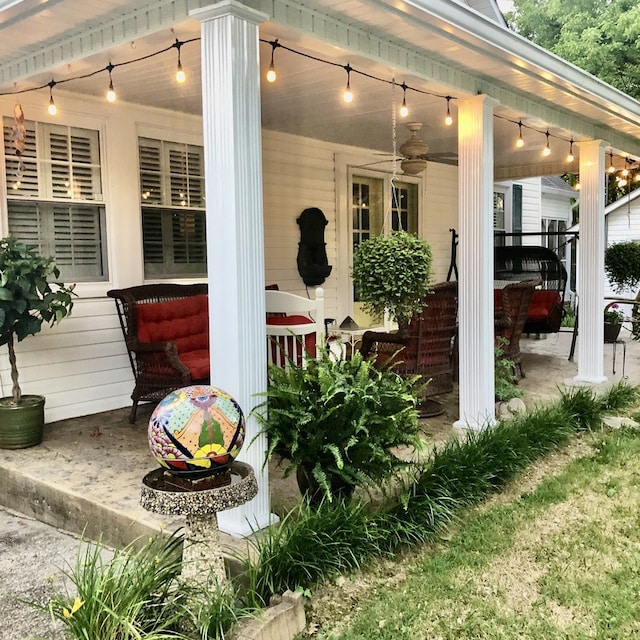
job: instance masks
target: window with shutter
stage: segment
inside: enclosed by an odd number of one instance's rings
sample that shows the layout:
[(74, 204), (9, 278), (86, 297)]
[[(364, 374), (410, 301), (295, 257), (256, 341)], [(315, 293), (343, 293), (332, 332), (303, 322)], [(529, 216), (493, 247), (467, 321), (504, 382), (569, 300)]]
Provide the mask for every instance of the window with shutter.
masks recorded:
[(103, 280), (107, 278), (104, 221), (105, 213), (102, 192), (99, 140), (99, 131), (29, 121), (25, 122), (26, 133), (24, 151), (17, 156), (12, 133), (13, 119), (5, 117), (3, 121), (9, 233), (45, 255), (54, 255), (63, 279), (80, 281)]
[(144, 264), (146, 277), (200, 276), (206, 274), (206, 232), (204, 206), (204, 156), (202, 147), (139, 137), (139, 160)]

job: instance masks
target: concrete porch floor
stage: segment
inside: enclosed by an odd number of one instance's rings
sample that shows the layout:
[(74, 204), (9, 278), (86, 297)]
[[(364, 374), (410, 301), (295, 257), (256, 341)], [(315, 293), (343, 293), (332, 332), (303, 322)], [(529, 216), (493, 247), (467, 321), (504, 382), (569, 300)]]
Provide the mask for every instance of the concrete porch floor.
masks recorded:
[[(156, 466), (147, 444), (147, 424), (153, 406), (144, 404), (138, 412), (137, 424), (128, 424), (129, 407), (94, 415), (47, 424), (43, 443), (36, 447), (20, 450), (4, 450), (0, 459), (0, 505), (63, 530), (95, 540), (99, 538), (109, 546), (121, 546), (141, 536), (150, 536), (161, 529), (172, 531), (182, 526), (181, 519), (166, 519), (146, 511), (139, 504), (141, 478)], [(528, 408), (558, 396), (558, 391), (577, 374), (577, 362), (567, 361), (572, 333), (562, 332), (540, 340), (523, 338), (521, 346), (526, 377), (520, 381)], [(437, 442), (453, 434), (452, 424), (457, 418), (457, 393), (440, 398), (445, 406), (444, 415), (422, 421), (422, 430)], [(270, 486), (273, 510), (277, 513), (299, 499), (294, 477), (283, 479), (279, 469), (272, 465), (270, 472)], [(640, 344), (626, 339), (626, 374), (631, 384), (640, 384)], [(605, 345), (605, 374), (609, 384), (622, 378), (622, 345), (617, 345), (616, 374), (612, 373), (613, 345)], [(242, 544), (228, 536), (223, 536), (222, 544)], [(628, 331), (620, 337), (628, 337)]]

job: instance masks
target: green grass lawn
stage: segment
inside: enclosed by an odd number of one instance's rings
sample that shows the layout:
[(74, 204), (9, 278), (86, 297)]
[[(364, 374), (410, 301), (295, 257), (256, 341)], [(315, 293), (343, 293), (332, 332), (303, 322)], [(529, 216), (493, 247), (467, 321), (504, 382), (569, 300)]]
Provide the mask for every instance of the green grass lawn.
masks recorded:
[(379, 563), (371, 573), (339, 579), (338, 583), (319, 588), (311, 600), (310, 623), (318, 639), (365, 640), (534, 639), (547, 640), (616, 639), (640, 637), (640, 430), (624, 429), (582, 435), (578, 442), (534, 467), (516, 487), (465, 516), (447, 541), (398, 558), (395, 562)]

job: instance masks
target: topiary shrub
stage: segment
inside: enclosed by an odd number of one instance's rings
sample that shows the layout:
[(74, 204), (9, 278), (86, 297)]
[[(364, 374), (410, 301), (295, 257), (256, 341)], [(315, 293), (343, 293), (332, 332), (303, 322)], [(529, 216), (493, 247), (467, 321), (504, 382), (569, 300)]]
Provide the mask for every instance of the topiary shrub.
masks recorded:
[(640, 243), (630, 241), (615, 243), (606, 249), (604, 258), (605, 262), (605, 272), (613, 288), (616, 292), (621, 293), (627, 289), (635, 291), (640, 283)]
[(431, 277), (432, 255), (429, 244), (416, 236), (403, 231), (397, 231), (388, 236), (375, 236), (359, 245), (354, 252), (352, 277), (365, 311), (374, 316), (382, 316), (385, 311), (400, 325), (409, 321), (413, 314), (421, 311), (424, 305), (423, 300), (430, 289), (429, 282)]

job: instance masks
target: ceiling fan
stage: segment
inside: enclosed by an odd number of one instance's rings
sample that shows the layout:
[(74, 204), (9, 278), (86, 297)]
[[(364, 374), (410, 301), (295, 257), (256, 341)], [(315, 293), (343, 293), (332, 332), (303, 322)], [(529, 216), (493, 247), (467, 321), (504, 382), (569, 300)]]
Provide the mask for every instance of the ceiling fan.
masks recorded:
[(428, 161), (436, 162), (457, 166), (457, 152), (448, 152), (430, 153), (427, 144), (417, 135), (422, 127), (422, 123), (416, 122), (411, 122), (406, 124), (412, 135), (398, 148), (399, 155), (395, 157), (400, 163), (401, 168), (404, 174), (409, 175), (416, 175), (422, 172), (426, 167)]

